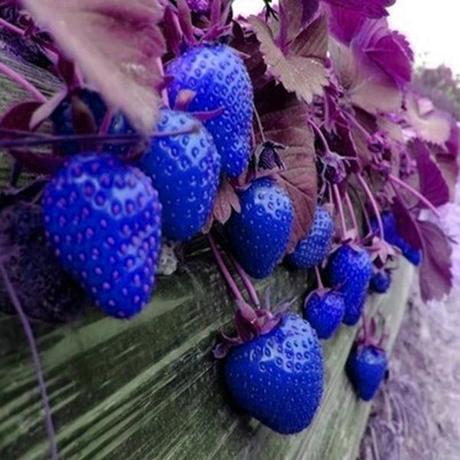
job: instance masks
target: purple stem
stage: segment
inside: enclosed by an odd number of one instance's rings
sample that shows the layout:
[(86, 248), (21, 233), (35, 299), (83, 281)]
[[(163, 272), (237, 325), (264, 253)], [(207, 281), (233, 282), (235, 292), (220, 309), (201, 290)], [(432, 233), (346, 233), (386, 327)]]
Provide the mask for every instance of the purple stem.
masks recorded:
[(259, 114), (254, 104), (253, 109), (254, 113), (257, 124), (262, 140), (262, 142), (266, 142), (266, 139), (262, 122)]
[(330, 148), (327, 140), (321, 130), (318, 126), (313, 120), (309, 119), (308, 122), (314, 129), (318, 135), (322, 142), (325, 149), (326, 153), (331, 154), (332, 154), (332, 152)]
[(23, 36), (25, 35), (25, 31), (22, 29), (10, 23), (4, 19), (2, 18), (0, 18), (0, 27), (2, 27), (13, 33)]
[(228, 270), (218, 249), (215, 241), (212, 235), (208, 234), (208, 239), (212, 252), (220, 270), (230, 289), (235, 299), (239, 302), (244, 302), (244, 299), (240, 291), (233, 278)]
[[(40, 136), (40, 138), (35, 134), (30, 135), (23, 139), (0, 141), (0, 148), (9, 148), (29, 146), (30, 147), (36, 146), (58, 144), (64, 141), (73, 141), (100, 142), (118, 144), (127, 144), (139, 142), (145, 139), (142, 135), (135, 133), (127, 133), (125, 134), (112, 134), (102, 135), (98, 134), (82, 135), (65, 135), (61, 136), (45, 135)], [(155, 132), (150, 134), (150, 137), (155, 137), (159, 138), (176, 136), (193, 133), (196, 129), (196, 127), (189, 128), (175, 131), (165, 132)]]
[(339, 213), (341, 226), (342, 234), (342, 238), (344, 238), (347, 232), (347, 228), (345, 218), (343, 206), (340, 195), (340, 192), (338, 187), (337, 184), (333, 184), (332, 186), (335, 198), (335, 199)]
[(393, 175), (390, 175), (389, 178), (392, 183), (393, 187), (395, 183), (397, 185), (398, 185), (402, 187), (416, 197), (421, 201), (439, 218), (440, 216), (439, 212), (433, 204), (426, 198), (420, 193), (408, 184), (403, 181), (397, 177)]
[(360, 173), (356, 174), (356, 175), (360, 184), (363, 188), (365, 192), (368, 197), (373, 208), (378, 224), (380, 233), (380, 237), (383, 241), (385, 239), (384, 230), (383, 224), (380, 212), (379, 207), (373, 194), (370, 188)]
[(58, 460), (59, 457), (55, 430), (52, 417), (52, 414), (49, 402), (44, 375), (39, 354), (33, 332), (27, 317), (23, 309), (8, 275), (2, 262), (0, 259), (0, 272), (4, 281), (7, 291), (16, 310), (22, 324), (25, 334), (27, 338), (32, 355), (33, 363), (41, 395), (46, 424), (47, 433), (50, 444), (50, 458), (53, 460)]
[(356, 190), (352, 189), (354, 193), (360, 204), (366, 223), (369, 232), (372, 232), (372, 228), (369, 215), (367, 210), (359, 194)]
[(358, 222), (349, 193), (345, 191), (345, 198), (348, 210), (352, 220), (353, 226), (358, 235), (359, 235), (359, 229)]
[(249, 277), (245, 271), (232, 255), (230, 255), (230, 259), (235, 267), (235, 268), (239, 275), (254, 305), (258, 310), (261, 306), (259, 298), (255, 288), (252, 282)]
[(324, 285), (321, 278), (320, 272), (318, 266), (315, 266), (315, 273), (317, 281), (318, 286), (320, 289), (324, 289)]
[(31, 95), (38, 101), (42, 103), (46, 103), (47, 99), (37, 88), (27, 81), (24, 77), (14, 70), (3, 63), (0, 63), (0, 73), (1, 73), (20, 86)]

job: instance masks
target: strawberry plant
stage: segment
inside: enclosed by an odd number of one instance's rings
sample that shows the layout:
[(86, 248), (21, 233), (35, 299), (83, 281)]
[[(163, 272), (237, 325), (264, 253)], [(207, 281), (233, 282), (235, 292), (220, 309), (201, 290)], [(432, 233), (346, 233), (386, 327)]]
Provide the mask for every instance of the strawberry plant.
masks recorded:
[[(329, 338), (342, 322), (350, 326), (360, 322), (369, 289), (383, 293), (390, 287), (392, 262), (402, 255), (419, 268), (421, 292), (425, 301), (442, 298), (452, 287), (450, 242), (437, 223), (438, 208), (450, 201), (457, 174), (458, 123), (412, 84), (413, 51), (403, 34), (390, 29), (387, 19), (393, 0), (280, 0), (276, 6), (269, 0), (260, 1), (261, 14), (245, 18), (235, 16), (231, 0), (134, 0), (128, 3), (114, 0), (26, 0), (1, 3), (0, 22), (10, 52), (54, 74), (61, 87), (49, 98), (16, 70), (0, 62), (0, 72), (29, 94), (6, 109), (0, 120), (0, 147), (12, 160), (11, 182), (0, 196), (0, 214), (9, 216), (19, 212), (44, 219), (28, 229), (9, 217), (0, 227), (0, 298), (7, 298), (5, 310), (18, 312), (31, 345), (45, 405), (53, 456), (57, 456), (52, 423), (29, 319), (60, 321), (71, 319), (75, 312), (74, 294), (81, 289), (106, 314), (126, 320), (143, 311), (154, 292), (161, 246), (186, 256), (193, 237), (207, 240), (236, 302), (236, 338), (225, 337), (215, 353), (223, 359), (228, 390), (239, 407), (280, 433), (295, 433), (309, 426), (319, 406), (323, 389), (323, 357), (318, 337)], [(293, 270), (316, 270), (320, 287), (305, 301), (305, 320), (293, 313), (262, 309), (251, 278), (268, 278), (284, 259)], [(364, 370), (370, 361), (380, 359), (374, 381), (380, 380), (385, 359), (375, 351), (358, 349), (352, 361), (352, 376)], [(247, 302), (228, 269), (221, 251), (225, 252), (242, 281), (252, 306)], [(17, 188), (27, 170), (38, 178), (24, 191)], [(41, 236), (32, 243), (18, 236), (29, 231)], [(319, 273), (324, 269), (329, 288), (323, 287)], [(32, 261), (26, 245), (32, 244), (36, 255)], [(42, 312), (32, 299), (44, 299)], [(264, 391), (267, 383), (273, 385), (273, 393)]]

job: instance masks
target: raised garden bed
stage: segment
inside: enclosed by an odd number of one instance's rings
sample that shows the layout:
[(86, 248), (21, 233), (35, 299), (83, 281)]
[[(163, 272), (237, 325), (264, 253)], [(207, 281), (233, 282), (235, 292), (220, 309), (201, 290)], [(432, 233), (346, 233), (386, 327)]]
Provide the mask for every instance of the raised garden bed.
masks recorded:
[[(233, 308), (219, 274), (209, 259), (191, 260), (178, 275), (160, 281), (159, 292), (141, 317), (127, 323), (108, 318), (90, 310), (83, 320), (57, 329), (40, 326), (36, 328), (51, 399), (62, 458), (198, 459), (294, 459), (298, 458), (342, 460), (355, 458), (372, 404), (359, 402), (345, 376), (344, 365), (356, 333), (356, 328), (342, 328), (337, 337), (325, 344), (327, 380), (323, 403), (312, 426), (302, 434), (288, 437), (278, 435), (250, 419), (234, 412), (229, 405), (219, 377), (219, 365), (210, 354), (218, 330), (231, 324)], [(48, 449), (41, 406), (28, 348), (20, 325), (16, 319), (2, 315), (0, 319), (0, 450), (3, 458), (41, 459), (46, 457)], [(397, 273), (391, 293), (371, 299), (367, 308), (372, 313), (379, 311), (385, 317), (390, 335), (389, 350), (397, 336), (415, 270), (405, 261)], [(276, 302), (297, 297), (299, 306), (307, 288), (305, 275), (279, 269), (272, 279), (257, 286), (261, 292), (269, 286)]]

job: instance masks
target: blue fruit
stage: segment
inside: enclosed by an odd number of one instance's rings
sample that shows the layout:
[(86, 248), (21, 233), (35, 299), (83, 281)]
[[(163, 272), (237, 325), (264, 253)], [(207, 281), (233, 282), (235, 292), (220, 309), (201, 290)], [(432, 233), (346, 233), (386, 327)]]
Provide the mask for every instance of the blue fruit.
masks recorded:
[(231, 396), (238, 407), (276, 432), (284, 434), (292, 434), (300, 432), (310, 424), (319, 406), (322, 397), (324, 381), (324, 366), (322, 349), (315, 332), (308, 323), (295, 314), (287, 314), (282, 319), (279, 325), (270, 332), (232, 349), (226, 359), (224, 367), (224, 378)]
[(329, 339), (334, 334), (341, 324), (345, 313), (345, 303), (343, 294), (339, 292), (331, 290), (320, 289), (312, 293), (306, 300), (304, 307), (304, 317), (316, 331), (319, 339)]
[[(397, 228), (397, 223), (394, 214), (386, 210), (382, 215), (382, 220), (385, 237), (386, 242), (400, 249), (404, 257), (415, 266), (419, 266), (422, 261), (422, 252), (412, 247), (400, 234)], [(379, 234), (379, 228), (376, 220), (372, 220), (371, 224), (373, 231), (377, 234)]]
[(335, 224), (330, 214), (322, 206), (317, 206), (312, 227), (306, 238), (300, 241), (295, 251), (291, 254), (287, 256), (287, 262), (293, 267), (299, 269), (309, 269), (320, 264), (327, 256), (330, 250), (335, 229)]
[(196, 94), (188, 108), (191, 112), (202, 112), (223, 109), (223, 113), (215, 118), (206, 122), (205, 125), (213, 137), (222, 159), (222, 169), (225, 174), (232, 177), (239, 176), (247, 167), (251, 153), (251, 133), (253, 118), (253, 110), (254, 96), (251, 81), (246, 68), (242, 60), (232, 48), (222, 44), (207, 44), (191, 48), (168, 65), (166, 73), (173, 78), (169, 88), (169, 98), (173, 107), (180, 90), (193, 90)]
[(158, 191), (163, 208), (162, 220), (163, 234), (166, 238), (176, 241), (185, 241), (190, 239), (198, 233), (206, 223), (212, 210), (219, 183), (221, 163), (215, 145), (211, 136), (201, 123), (188, 114), (167, 109), (162, 109), (157, 131), (163, 133), (190, 129), (195, 131), (190, 133), (153, 138), (151, 145), (139, 162), (139, 166), (152, 180), (154, 186)]
[[(58, 106), (50, 116), (54, 129), (55, 134), (62, 136), (68, 136), (77, 134), (75, 127), (75, 121), (73, 117), (72, 100), (68, 95)], [(101, 97), (97, 92), (86, 89), (80, 89), (75, 94), (88, 108), (93, 117), (96, 128), (99, 129), (102, 123), (107, 110), (107, 106)], [(64, 141), (58, 145), (61, 153), (65, 155), (71, 155), (80, 152), (81, 147), (78, 142), (72, 141)]]
[(270, 275), (286, 250), (291, 231), (294, 213), (292, 203), (286, 191), (270, 179), (260, 179), (253, 182), (249, 188), (241, 194), (241, 213), (234, 212), (225, 227), (233, 254), (248, 274), (255, 278), (264, 278)]
[(356, 324), (359, 320), (361, 316), (367, 296), (368, 287), (372, 274), (372, 262), (367, 252), (363, 249), (344, 244), (333, 254), (328, 266), (328, 273), (330, 284), (335, 287), (344, 295), (345, 307), (344, 323), (351, 326)]
[(347, 374), (359, 398), (365, 401), (370, 401), (375, 395), (385, 377), (388, 366), (388, 361), (385, 351), (375, 346), (369, 345), (357, 345), (352, 351), (348, 359), (346, 367)]
[(371, 291), (376, 293), (383, 294), (387, 292), (391, 286), (392, 281), (391, 274), (388, 270), (379, 270), (373, 274), (371, 278), (369, 287)]
[(45, 226), (49, 240), (54, 247), (61, 264), (82, 286), (94, 302), (107, 314), (119, 318), (128, 318), (138, 313), (149, 300), (155, 288), (155, 275), (161, 247), (161, 207), (158, 196), (149, 179), (139, 169), (128, 166), (108, 154), (87, 154), (73, 157), (55, 176), (45, 189), (43, 200)]

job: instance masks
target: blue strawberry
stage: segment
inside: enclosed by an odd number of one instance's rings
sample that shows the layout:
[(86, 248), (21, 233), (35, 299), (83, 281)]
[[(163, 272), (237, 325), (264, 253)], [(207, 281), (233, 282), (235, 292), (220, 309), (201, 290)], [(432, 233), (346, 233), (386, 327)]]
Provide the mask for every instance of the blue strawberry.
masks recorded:
[(251, 81), (244, 63), (234, 50), (226, 45), (216, 43), (197, 46), (190, 49), (170, 63), (166, 72), (172, 79), (169, 89), (169, 96), (172, 106), (181, 90), (191, 90), (196, 93), (188, 108), (191, 112), (202, 112), (223, 109), (223, 113), (205, 123), (206, 127), (213, 137), (222, 159), (222, 169), (225, 174), (232, 177), (239, 176), (247, 167), (251, 153), (251, 134), (253, 118), (253, 110), (254, 96)]
[(319, 406), (322, 397), (324, 381), (324, 366), (322, 349), (315, 332), (307, 322), (295, 314), (287, 314), (282, 317), (280, 324), (270, 332), (232, 349), (227, 356), (224, 367), (224, 378), (231, 397), (239, 408), (275, 431), (284, 434), (292, 434), (300, 432), (310, 424)]
[(220, 157), (211, 136), (201, 123), (188, 114), (167, 109), (162, 109), (161, 118), (157, 127), (157, 132), (164, 133), (190, 129), (195, 131), (186, 134), (182, 134), (153, 138), (151, 145), (139, 162), (139, 166), (152, 180), (154, 186), (158, 191), (163, 208), (162, 222), (163, 234), (166, 238), (176, 241), (185, 241), (190, 239), (198, 233), (206, 223), (211, 212), (219, 184), (221, 164)]
[(345, 312), (345, 303), (343, 294), (334, 290), (326, 289), (318, 289), (310, 294), (305, 301), (304, 310), (304, 317), (316, 331), (319, 339), (329, 339), (336, 332), (343, 320)]
[(296, 269), (308, 269), (318, 265), (326, 258), (330, 250), (335, 229), (334, 221), (328, 211), (321, 206), (317, 206), (312, 227), (305, 239), (299, 242), (298, 246), (293, 253), (287, 256), (287, 262)]
[(158, 196), (149, 179), (139, 169), (128, 166), (108, 154), (90, 154), (72, 157), (45, 188), (43, 201), (45, 224), (49, 241), (53, 244), (61, 264), (82, 286), (94, 302), (107, 314), (119, 318), (128, 318), (140, 312), (152, 295), (155, 285), (155, 276), (161, 245), (161, 207)]
[(385, 377), (388, 366), (388, 362), (386, 354), (384, 350), (374, 345), (357, 345), (352, 350), (347, 362), (346, 368), (347, 374), (358, 396), (365, 401), (370, 401), (375, 395)]
[(366, 250), (348, 244), (343, 244), (332, 256), (328, 265), (328, 274), (330, 283), (343, 293), (345, 302), (345, 313), (343, 321), (346, 325), (354, 326), (359, 320), (363, 310), (372, 273), (372, 262)]
[(241, 213), (234, 212), (225, 227), (233, 254), (249, 275), (255, 278), (266, 278), (274, 271), (275, 267), (286, 250), (291, 230), (293, 219), (293, 205), (286, 191), (272, 180), (267, 178), (254, 181), (248, 189), (241, 194)]
[[(75, 128), (78, 120), (74, 120), (74, 115), (72, 105), (72, 100), (71, 96), (67, 96), (58, 106), (50, 116), (54, 129), (55, 134), (63, 136), (75, 135), (77, 132)], [(74, 96), (78, 97), (87, 107), (93, 119), (94, 125), (96, 129), (100, 128), (105, 115), (107, 111), (107, 106), (99, 94), (94, 91), (86, 89), (81, 89), (75, 92)], [(80, 146), (78, 142), (72, 141), (63, 141), (59, 146), (61, 153), (68, 155), (75, 154), (80, 151)]]
[[(382, 216), (383, 229), (385, 234), (385, 241), (394, 246), (400, 249), (404, 257), (415, 266), (419, 266), (422, 260), (422, 252), (412, 247), (400, 234), (397, 228), (397, 224), (396, 219), (393, 213), (389, 211), (382, 212)], [(377, 234), (379, 234), (379, 228), (376, 220), (372, 220), (371, 224), (373, 231)]]
[(392, 281), (391, 274), (389, 270), (383, 269), (384, 270), (379, 270), (374, 273), (371, 278), (369, 287), (371, 291), (376, 293), (383, 294), (387, 292), (391, 286)]

